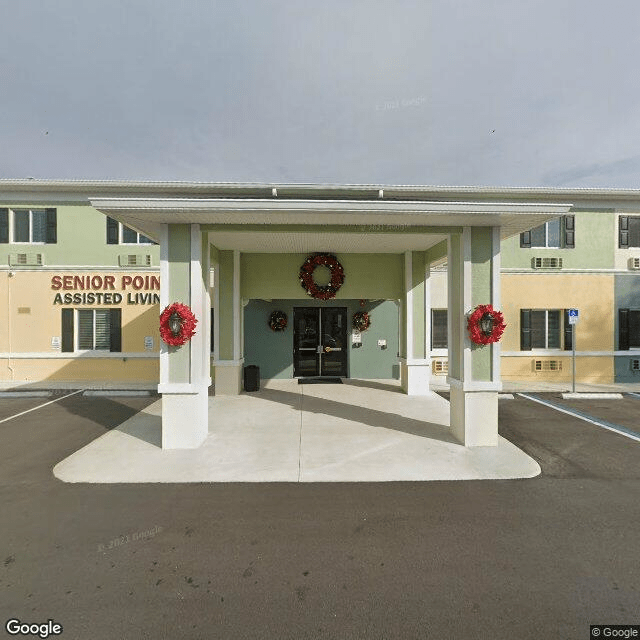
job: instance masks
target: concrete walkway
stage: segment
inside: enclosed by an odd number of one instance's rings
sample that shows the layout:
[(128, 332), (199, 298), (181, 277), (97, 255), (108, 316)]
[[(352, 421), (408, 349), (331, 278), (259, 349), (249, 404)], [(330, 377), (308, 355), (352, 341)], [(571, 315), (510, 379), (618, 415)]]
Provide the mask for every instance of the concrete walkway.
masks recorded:
[(536, 462), (502, 437), (497, 447), (466, 448), (453, 440), (448, 428), (449, 403), (435, 393), (427, 397), (409, 397), (402, 393), (397, 382), (348, 380), (343, 384), (298, 385), (296, 380), (269, 381), (258, 393), (211, 397), (209, 401), (210, 431), (206, 442), (197, 450), (161, 450), (160, 445), (161, 423), (161, 400), (155, 403), (56, 465), (54, 475), (65, 482), (113, 483), (152, 482), (325, 482), (458, 480), (528, 478), (540, 474), (540, 468)]

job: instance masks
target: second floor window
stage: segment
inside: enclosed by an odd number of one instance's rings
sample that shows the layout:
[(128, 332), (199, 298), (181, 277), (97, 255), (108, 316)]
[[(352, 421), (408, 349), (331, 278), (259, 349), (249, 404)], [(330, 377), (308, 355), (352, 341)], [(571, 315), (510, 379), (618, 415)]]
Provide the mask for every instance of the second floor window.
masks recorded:
[(575, 248), (575, 216), (568, 215), (556, 218), (530, 230), (520, 234), (520, 246), (523, 248)]
[(107, 217), (107, 244), (156, 244), (150, 239), (112, 218)]
[(56, 209), (5, 209), (0, 209), (0, 243), (33, 244), (50, 244), (57, 243), (57, 214)]
[(640, 247), (640, 216), (619, 216), (619, 248), (635, 248)]

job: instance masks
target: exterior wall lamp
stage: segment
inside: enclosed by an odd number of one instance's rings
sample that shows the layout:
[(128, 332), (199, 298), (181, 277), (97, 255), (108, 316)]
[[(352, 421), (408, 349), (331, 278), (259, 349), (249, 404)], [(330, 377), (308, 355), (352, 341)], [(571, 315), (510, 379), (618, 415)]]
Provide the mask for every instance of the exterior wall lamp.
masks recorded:
[(492, 334), (495, 320), (492, 314), (487, 312), (482, 315), (479, 322), (481, 331), (485, 336), (489, 336)]
[(169, 328), (173, 336), (177, 336), (180, 335), (182, 328), (182, 318), (178, 312), (174, 311), (169, 318)]

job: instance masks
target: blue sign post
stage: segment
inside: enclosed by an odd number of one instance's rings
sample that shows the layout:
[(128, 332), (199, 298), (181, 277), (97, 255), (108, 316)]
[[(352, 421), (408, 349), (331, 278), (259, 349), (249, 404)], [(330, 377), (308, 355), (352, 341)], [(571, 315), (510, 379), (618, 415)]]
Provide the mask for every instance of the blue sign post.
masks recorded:
[(572, 327), (572, 393), (575, 393), (575, 388), (576, 350), (575, 326), (579, 320), (579, 309), (569, 309), (568, 312), (569, 323)]

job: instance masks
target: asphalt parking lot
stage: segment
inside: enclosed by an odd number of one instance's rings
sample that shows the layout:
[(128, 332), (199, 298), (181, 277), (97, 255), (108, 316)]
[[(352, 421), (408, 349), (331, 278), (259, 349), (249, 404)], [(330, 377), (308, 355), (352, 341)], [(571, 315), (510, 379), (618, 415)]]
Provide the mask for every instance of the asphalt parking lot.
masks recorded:
[[(63, 626), (62, 638), (403, 638), (589, 638), (589, 624), (640, 624), (640, 443), (521, 397), (500, 401), (501, 434), (535, 458), (542, 467), (542, 475), (531, 480), (372, 484), (160, 484), (112, 485), (64, 484), (50, 473), (55, 464), (155, 400), (151, 398), (86, 397), (78, 393), (30, 412), (49, 398), (0, 399), (0, 621), (46, 622), (49, 618)], [(623, 400), (578, 402), (579, 411), (640, 431), (634, 416), (640, 414), (640, 398), (627, 396)], [(534, 395), (573, 406), (551, 393)]]

